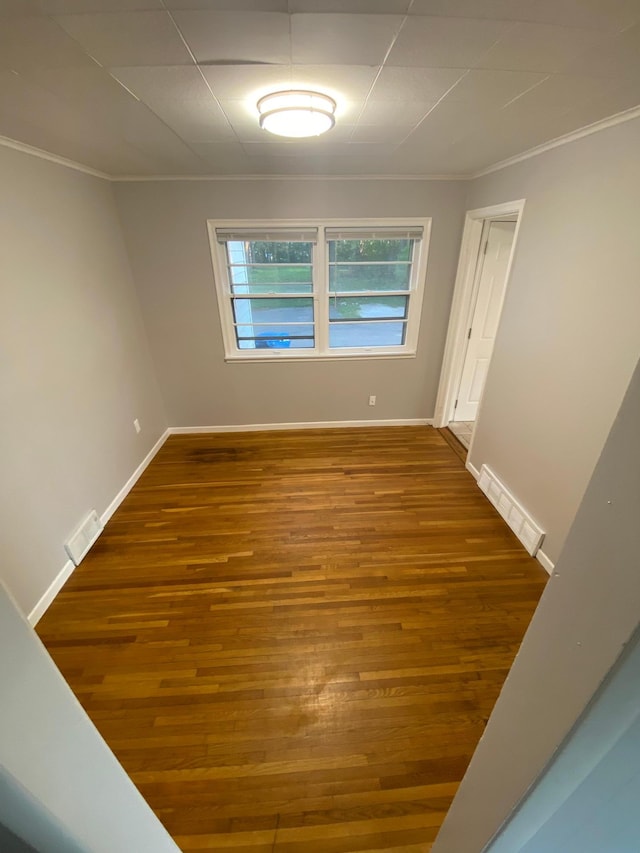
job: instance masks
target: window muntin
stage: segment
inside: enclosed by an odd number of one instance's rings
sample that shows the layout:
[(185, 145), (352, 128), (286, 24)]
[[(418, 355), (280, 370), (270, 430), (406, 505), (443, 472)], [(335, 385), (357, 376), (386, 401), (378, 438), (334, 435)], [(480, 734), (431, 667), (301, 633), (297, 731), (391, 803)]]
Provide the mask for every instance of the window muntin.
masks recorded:
[(415, 355), (430, 221), (412, 221), (407, 225), (388, 224), (384, 226), (319, 224), (312, 227), (298, 224), (282, 227), (273, 224), (229, 227), (213, 222), (209, 224), (220, 311), (227, 359), (268, 359), (407, 356)]

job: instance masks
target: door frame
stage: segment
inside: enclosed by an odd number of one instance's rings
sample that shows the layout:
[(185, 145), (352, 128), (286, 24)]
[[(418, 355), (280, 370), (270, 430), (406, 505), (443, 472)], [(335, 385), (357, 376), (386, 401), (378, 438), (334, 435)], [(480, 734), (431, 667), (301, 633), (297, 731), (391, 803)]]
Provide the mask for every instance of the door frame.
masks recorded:
[(432, 425), (437, 428), (446, 427), (451, 419), (464, 363), (469, 317), (472, 307), (483, 228), (487, 220), (516, 215), (517, 219), (506, 275), (505, 297), (508, 286), (525, 203), (525, 198), (467, 211), (465, 219), (442, 366)]

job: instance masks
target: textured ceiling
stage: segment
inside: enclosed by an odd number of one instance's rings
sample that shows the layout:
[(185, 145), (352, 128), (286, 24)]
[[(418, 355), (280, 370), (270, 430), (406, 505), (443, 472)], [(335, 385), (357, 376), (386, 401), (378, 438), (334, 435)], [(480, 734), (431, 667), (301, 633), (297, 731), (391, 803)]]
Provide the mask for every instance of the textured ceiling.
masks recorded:
[[(640, 0), (288, 0), (0, 0), (0, 134), (114, 175), (371, 174), (468, 174), (640, 103)], [(264, 92), (290, 86), (312, 87), (332, 94), (338, 103), (336, 128), (320, 138), (288, 142), (259, 129), (255, 101)]]

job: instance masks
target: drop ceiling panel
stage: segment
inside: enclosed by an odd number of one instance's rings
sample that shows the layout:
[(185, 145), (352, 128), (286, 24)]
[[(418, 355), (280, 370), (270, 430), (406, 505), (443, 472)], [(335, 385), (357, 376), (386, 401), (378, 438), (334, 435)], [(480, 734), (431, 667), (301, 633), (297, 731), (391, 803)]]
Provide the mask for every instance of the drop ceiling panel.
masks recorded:
[(291, 18), (292, 48), (292, 61), (296, 64), (320, 64), (381, 65), (390, 46), (403, 21), (402, 17), (397, 15), (349, 14), (294, 14)]
[(640, 83), (640, 25), (636, 25), (620, 33), (607, 39), (586, 51), (572, 61), (567, 67), (567, 71), (584, 75), (616, 77)]
[(34, 68), (87, 67), (95, 64), (72, 38), (57, 26), (55, 22), (45, 17), (30, 16), (5, 20), (0, 28), (0, 67), (17, 71)]
[(367, 125), (361, 123), (354, 128), (351, 137), (351, 142), (382, 143), (390, 143), (396, 145), (402, 142), (414, 129), (414, 125), (393, 124), (391, 125)]
[(372, 95), (375, 100), (386, 100), (431, 102), (439, 100), (451, 87), (467, 73), (467, 68), (456, 69), (403, 67), (389, 66), (385, 65), (376, 80)]
[(150, 10), (160, 10), (164, 8), (162, 0), (36, 0), (42, 11), (51, 15), (58, 15), (80, 13), (84, 14), (106, 12), (124, 12)]
[(469, 68), (475, 66), (483, 56), (513, 25), (500, 21), (467, 19), (444, 17), (414, 17), (403, 28), (390, 53), (387, 64), (405, 66), (456, 68)]
[(566, 69), (569, 63), (592, 46), (604, 40), (604, 35), (596, 30), (571, 28), (539, 24), (519, 23), (513, 26), (482, 58), (476, 65), (486, 68), (540, 72), (560, 72)]
[(250, 156), (310, 158), (320, 157), (365, 156), (363, 157), (386, 155), (392, 152), (395, 145), (383, 143), (354, 143), (322, 142), (315, 139), (311, 141), (255, 143), (244, 143), (243, 148)]
[(447, 100), (451, 102), (465, 101), (476, 106), (481, 105), (485, 108), (504, 106), (513, 99), (538, 86), (544, 81), (548, 79), (549, 75), (542, 73), (476, 69), (472, 69), (464, 76), (448, 94)]
[(289, 12), (336, 13), (397, 14), (405, 14), (411, 4), (409, 0), (289, 0)]
[(168, 66), (164, 67), (133, 67), (112, 69), (113, 75), (119, 80), (157, 115), (186, 141), (211, 142), (233, 138), (234, 134), (219, 104), (213, 96), (197, 67), (193, 66)]
[(392, 126), (397, 123), (414, 126), (421, 121), (430, 110), (435, 106), (436, 102), (402, 101), (385, 101), (369, 100), (360, 117), (360, 123), (367, 125)]
[(80, 44), (88, 54), (107, 67), (137, 65), (188, 64), (193, 62), (168, 13), (153, 11), (135, 12), (67, 15), (59, 16), (55, 19), (66, 32)]
[(198, 62), (224, 61), (247, 62), (290, 63), (289, 16), (281, 13), (264, 12), (179, 11), (174, 13), (176, 23), (194, 54)]
[(519, 21), (562, 25), (568, 27), (589, 27), (598, 30), (618, 30), (640, 20), (640, 7), (636, 0), (590, 0), (586, 3), (579, 0), (414, 0), (410, 10), (410, 15), (427, 15)]
[(196, 10), (219, 11), (234, 11), (288, 12), (288, 5), (287, 0), (164, 0), (165, 6), (171, 10)]

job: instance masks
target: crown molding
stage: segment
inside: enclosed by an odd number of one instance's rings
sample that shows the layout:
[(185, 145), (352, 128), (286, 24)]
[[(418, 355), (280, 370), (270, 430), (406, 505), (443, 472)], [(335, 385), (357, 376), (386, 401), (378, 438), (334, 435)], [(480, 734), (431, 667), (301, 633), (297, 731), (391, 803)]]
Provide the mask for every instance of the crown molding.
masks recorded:
[(640, 105), (613, 115), (534, 147), (514, 156), (498, 162), (468, 176), (468, 179), (474, 180), (532, 158), (558, 147), (565, 145), (601, 131), (640, 117)]
[(111, 176), (110, 180), (114, 182), (151, 182), (174, 181), (217, 181), (221, 182), (230, 181), (323, 181), (382, 181), (467, 181), (472, 179), (471, 175), (458, 174), (386, 175), (369, 174), (365, 175), (307, 175), (273, 174), (263, 175), (259, 174), (237, 175), (210, 175), (150, 175), (146, 176), (126, 175)]
[(0, 136), (0, 146), (10, 148), (14, 150), (34, 156), (91, 176), (106, 180), (112, 180), (111, 176), (106, 173), (80, 163), (13, 139), (4, 136)]

